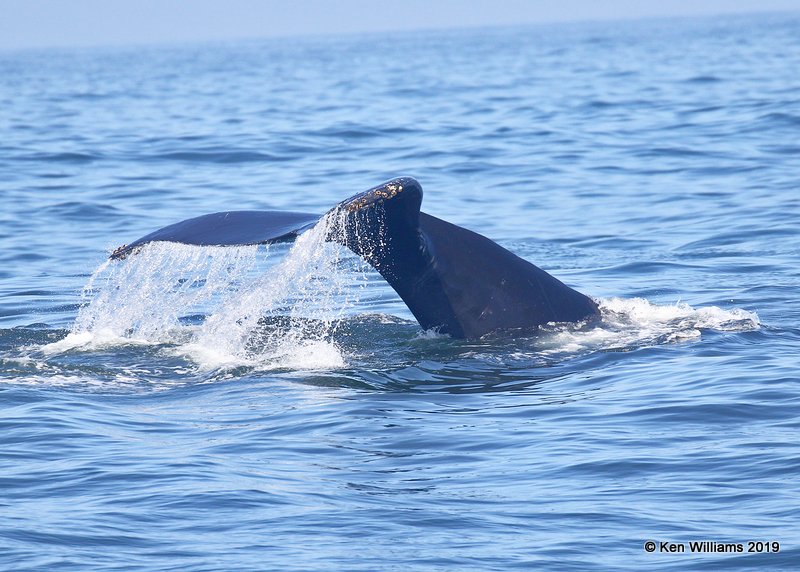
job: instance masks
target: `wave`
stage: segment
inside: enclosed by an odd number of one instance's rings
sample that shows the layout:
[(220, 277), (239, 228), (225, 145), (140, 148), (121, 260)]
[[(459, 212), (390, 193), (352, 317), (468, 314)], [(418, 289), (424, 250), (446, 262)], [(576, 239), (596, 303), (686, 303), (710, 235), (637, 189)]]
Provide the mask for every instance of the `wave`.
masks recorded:
[(143, 160), (160, 161), (177, 161), (197, 163), (216, 163), (223, 164), (257, 162), (280, 162), (290, 160), (292, 157), (247, 150), (225, 149), (198, 149), (194, 150), (172, 151), (159, 153), (143, 158)]

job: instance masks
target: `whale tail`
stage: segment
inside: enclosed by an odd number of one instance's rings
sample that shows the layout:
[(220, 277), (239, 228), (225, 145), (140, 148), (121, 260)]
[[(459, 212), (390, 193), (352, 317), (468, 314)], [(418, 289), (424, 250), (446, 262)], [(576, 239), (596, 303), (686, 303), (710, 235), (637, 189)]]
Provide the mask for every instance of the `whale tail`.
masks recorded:
[[(326, 239), (343, 245), (370, 263), (401, 297), (424, 329), (431, 329), (459, 338), (477, 338), (494, 331), (522, 329), (530, 330), (551, 322), (580, 322), (600, 315), (597, 304), (590, 298), (569, 287), (546, 272), (481, 235), (421, 212), (422, 188), (414, 178), (402, 176), (347, 199), (324, 215), (328, 224)], [(295, 240), (298, 234), (314, 226), (320, 217), (312, 214), (262, 211), (232, 211), (201, 216), (165, 227), (113, 252), (110, 258), (124, 258), (148, 242), (167, 241), (199, 245), (244, 245)]]

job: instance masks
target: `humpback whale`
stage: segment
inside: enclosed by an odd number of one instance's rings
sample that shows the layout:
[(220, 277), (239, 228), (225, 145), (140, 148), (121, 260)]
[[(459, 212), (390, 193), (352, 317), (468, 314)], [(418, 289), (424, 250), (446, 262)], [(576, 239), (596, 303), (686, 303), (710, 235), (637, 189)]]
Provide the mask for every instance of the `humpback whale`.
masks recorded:
[(164, 227), (114, 251), (109, 258), (123, 259), (149, 242), (164, 241), (196, 245), (235, 246), (291, 241), (323, 219), (327, 222), (325, 240), (343, 245), (372, 265), (399, 295), (425, 330), (433, 330), (458, 338), (478, 338), (488, 333), (521, 330), (533, 330), (551, 322), (581, 322), (599, 317), (599, 310), (595, 301), (482, 235), (421, 212), (422, 186), (410, 176), (393, 179), (341, 202), (323, 215), (281, 211), (228, 211), (199, 216)]

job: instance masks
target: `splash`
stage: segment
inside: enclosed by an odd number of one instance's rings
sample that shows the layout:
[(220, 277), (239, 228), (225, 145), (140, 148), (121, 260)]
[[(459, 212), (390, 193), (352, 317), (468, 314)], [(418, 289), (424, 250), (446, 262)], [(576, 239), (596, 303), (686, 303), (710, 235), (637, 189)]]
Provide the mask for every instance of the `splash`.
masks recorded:
[(333, 212), (312, 229), (299, 237), (283, 258), (276, 262), (271, 252), (286, 246), (197, 247), (164, 242), (147, 244), (139, 253), (124, 260), (101, 265), (91, 277), (83, 293), (86, 302), (81, 308), (72, 329), (65, 339), (42, 348), (45, 353), (55, 353), (73, 349), (93, 349), (122, 344), (168, 345), (173, 353), (189, 357), (202, 366), (211, 368), (244, 366), (269, 369), (311, 369), (344, 367), (346, 359), (332, 339), (341, 320), (358, 301), (360, 286), (365, 284), (366, 265), (326, 238), (341, 228), (342, 213)]
[(756, 329), (760, 326), (759, 318), (755, 313), (740, 309), (727, 310), (714, 306), (695, 309), (687, 304), (657, 305), (641, 298), (624, 299), (620, 298), (598, 299), (602, 319), (596, 323), (586, 324), (581, 327), (553, 325), (544, 329), (536, 345), (543, 355), (583, 353), (587, 351), (620, 350), (628, 348), (679, 342), (701, 338), (702, 330), (729, 331), (744, 331)]
[(334, 210), (309, 232), (300, 236), (286, 257), (277, 265), (224, 301), (196, 332), (193, 342), (182, 348), (189, 356), (202, 363), (216, 366), (246, 364), (266, 369), (308, 367), (313, 369), (345, 366), (344, 356), (332, 340), (343, 317), (358, 301), (360, 289), (351, 287), (366, 276), (366, 266), (340, 247), (326, 239), (343, 227), (342, 220), (346, 214)]
[[(342, 326), (349, 314), (371, 295), (367, 291), (371, 266), (338, 244), (349, 244), (365, 230), (344, 224), (348, 213), (342, 210), (330, 213), (291, 246), (198, 247), (169, 243), (152, 243), (125, 260), (101, 264), (84, 289), (85, 301), (67, 338), (40, 348), (46, 355), (73, 350), (90, 350), (119, 345), (154, 345), (171, 356), (190, 359), (204, 369), (256, 368), (266, 370), (342, 369), (361, 354), (374, 355), (375, 339), (352, 339), (350, 357), (339, 344), (353, 332)], [(594, 351), (612, 351), (700, 338), (702, 330), (739, 331), (759, 328), (758, 316), (743, 310), (725, 310), (714, 307), (695, 309), (685, 304), (655, 305), (643, 299), (600, 299), (601, 320), (584, 324), (553, 324), (519, 343), (530, 344), (519, 351), (526, 356), (567, 357)], [(368, 260), (375, 235), (364, 232), (356, 248)], [(442, 336), (430, 331), (418, 333), (415, 341), (435, 344)], [(395, 322), (381, 320), (388, 328)], [(515, 355), (506, 355), (504, 359), (514, 361)]]

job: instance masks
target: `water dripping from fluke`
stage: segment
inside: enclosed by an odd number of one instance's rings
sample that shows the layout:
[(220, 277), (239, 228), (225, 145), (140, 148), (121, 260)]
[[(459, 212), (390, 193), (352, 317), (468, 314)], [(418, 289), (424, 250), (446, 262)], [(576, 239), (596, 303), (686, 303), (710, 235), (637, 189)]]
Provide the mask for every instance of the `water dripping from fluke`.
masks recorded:
[(334, 369), (346, 366), (346, 358), (333, 337), (342, 319), (358, 302), (367, 267), (338, 245), (325, 239), (336, 229), (336, 218), (326, 217), (315, 227), (301, 236), (287, 249), (286, 245), (261, 245), (226, 247), (202, 247), (166, 242), (152, 242), (142, 247), (135, 256), (102, 265), (93, 273), (82, 293), (85, 300), (68, 335), (64, 339), (41, 348), (46, 355), (71, 350), (93, 350), (116, 345), (162, 345), (170, 353), (188, 357), (204, 369), (246, 367), (261, 369)]

